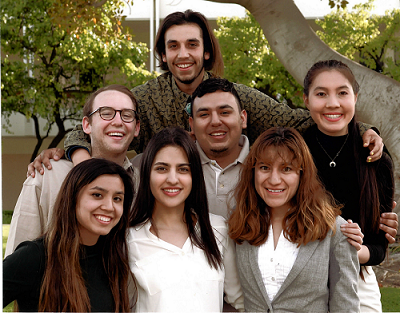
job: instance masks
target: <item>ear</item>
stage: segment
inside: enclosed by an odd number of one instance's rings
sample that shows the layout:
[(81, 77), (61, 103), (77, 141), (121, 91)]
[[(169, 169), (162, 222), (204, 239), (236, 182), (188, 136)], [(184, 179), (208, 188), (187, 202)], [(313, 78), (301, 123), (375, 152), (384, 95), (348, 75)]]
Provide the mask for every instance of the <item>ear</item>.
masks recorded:
[(303, 92), (303, 101), (306, 107), (308, 108), (309, 102), (308, 98)]
[(137, 137), (139, 135), (140, 129), (140, 120), (138, 120), (137, 119), (135, 128), (134, 133), (134, 137)]
[(193, 117), (189, 117), (190, 132), (188, 132), (192, 135), (195, 135), (194, 132), (193, 128), (194, 130), (193, 124), (194, 120), (193, 122)]
[(86, 115), (84, 118), (83, 116), (82, 123), (82, 127), (84, 132), (89, 135), (91, 134), (91, 126), (89, 120), (89, 119)]
[(355, 94), (355, 105), (356, 105), (358, 97), (358, 94)]
[(167, 62), (166, 59), (166, 57), (164, 53), (162, 53), (162, 60), (163, 62)]
[(246, 129), (247, 127), (247, 114), (246, 110), (242, 110), (240, 114), (240, 118), (242, 122), (241, 121), (242, 129)]
[(204, 58), (205, 60), (209, 60), (210, 56), (210, 53), (209, 52), (205, 52), (204, 54)]

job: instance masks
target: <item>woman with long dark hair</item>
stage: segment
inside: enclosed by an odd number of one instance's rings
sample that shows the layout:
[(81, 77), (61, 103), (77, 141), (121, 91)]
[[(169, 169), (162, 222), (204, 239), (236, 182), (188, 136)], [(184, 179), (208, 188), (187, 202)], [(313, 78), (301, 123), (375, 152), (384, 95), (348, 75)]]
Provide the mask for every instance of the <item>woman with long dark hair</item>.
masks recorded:
[(243, 300), (236, 267), (234, 245), (227, 233), (227, 226), (223, 217), (208, 213), (207, 196), (199, 154), (193, 141), (185, 130), (178, 128), (167, 128), (154, 135), (142, 156), (140, 170), (140, 184), (130, 219), (130, 232), (128, 239), (131, 269), (135, 277), (138, 290), (138, 298), (136, 311), (143, 312), (214, 312), (222, 310), (224, 291), (227, 301), (238, 309), (243, 308)]
[(307, 131), (304, 137), (312, 153), (319, 175), (327, 190), (331, 192), (336, 200), (343, 205), (341, 216), (350, 222), (341, 226), (342, 230), (349, 238), (349, 242), (357, 248), (359, 261), (361, 268), (358, 284), (358, 293), (360, 298), (361, 312), (382, 312), (380, 293), (376, 278), (371, 266), (381, 263), (385, 258), (388, 242), (383, 231), (379, 229), (380, 217), (383, 212), (391, 212), (394, 194), (393, 166), (390, 157), (384, 152), (380, 160), (368, 163), (364, 161), (369, 157), (369, 148), (363, 148), (358, 124), (355, 118), (355, 107), (359, 91), (359, 85), (349, 67), (345, 64), (336, 60), (328, 60), (315, 63), (308, 72), (304, 80), (304, 101), (312, 117), (316, 124)]
[(113, 162), (102, 159), (90, 159), (79, 164), (70, 171), (63, 183), (55, 203), (53, 215), (48, 229), (42, 237), (33, 241), (25, 241), (18, 246), (13, 254), (9, 255), (3, 262), (3, 303), (4, 307), (16, 299), (19, 311), (87, 312), (93, 311), (120, 312), (129, 312), (134, 304), (129, 301), (128, 288), (133, 287), (133, 279), (129, 268), (126, 235), (129, 213), (132, 203), (134, 193), (132, 179), (125, 169)]
[(288, 128), (270, 128), (258, 137), (251, 149), (243, 165), (239, 182), (234, 194), (237, 205), (229, 220), (229, 235), (236, 242), (237, 264), (244, 297), (245, 311), (258, 312), (357, 312), (359, 307), (357, 292), (357, 276), (359, 268), (356, 251), (347, 241), (347, 237), (340, 232), (339, 227), (345, 222), (339, 215), (340, 209), (318, 179), (317, 172), (310, 153), (304, 140), (296, 130)]

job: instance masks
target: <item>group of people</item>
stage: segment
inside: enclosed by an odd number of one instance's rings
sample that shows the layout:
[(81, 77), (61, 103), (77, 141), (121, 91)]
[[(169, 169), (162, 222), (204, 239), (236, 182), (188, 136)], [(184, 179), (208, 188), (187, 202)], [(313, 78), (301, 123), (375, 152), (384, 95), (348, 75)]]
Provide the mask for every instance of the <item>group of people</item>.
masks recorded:
[[(358, 123), (354, 118), (359, 86), (350, 69), (338, 60), (319, 61), (311, 67), (304, 80), (304, 102), (308, 110), (292, 109), (251, 88), (221, 79), (223, 64), (219, 46), (203, 14), (189, 10), (170, 14), (165, 18), (158, 32), (155, 50), (166, 73), (130, 91), (124, 86), (114, 85), (101, 88), (90, 96), (84, 106), (82, 124), (65, 141), (65, 155), (73, 161), (59, 160), (64, 150), (56, 149), (44, 152), (28, 168), (28, 175), (13, 214), (3, 267), (3, 306), (14, 301), (20, 311), (60, 311), (215, 312), (223, 310), (224, 301), (232, 306), (232, 310), (262, 312), (381, 312), (379, 288), (371, 266), (383, 262), (388, 242), (393, 242), (398, 228), (397, 215), (392, 212), (394, 192), (393, 169), (390, 157), (384, 152), (381, 138), (367, 125)], [(139, 154), (131, 161), (125, 155), (132, 147)]]

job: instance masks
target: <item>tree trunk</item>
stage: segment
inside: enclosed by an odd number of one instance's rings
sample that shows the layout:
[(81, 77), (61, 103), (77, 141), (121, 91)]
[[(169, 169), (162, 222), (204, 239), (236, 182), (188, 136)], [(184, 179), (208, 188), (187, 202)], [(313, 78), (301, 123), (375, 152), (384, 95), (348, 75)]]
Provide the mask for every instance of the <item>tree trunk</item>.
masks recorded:
[(41, 147), (44, 140), (47, 136), (46, 136), (42, 138), (40, 135), (40, 127), (38, 117), (34, 115), (31, 116), (33, 117), (31, 117), (34, 122), (35, 134), (36, 140), (37, 138), (37, 143), (31, 156), (30, 162), (33, 162), (39, 151), (40, 147)]
[[(302, 85), (304, 77), (311, 66), (319, 60), (332, 59), (340, 60), (348, 65), (352, 70), (361, 86), (356, 108), (357, 119), (361, 121), (375, 126), (379, 129), (384, 142), (392, 157), (395, 167), (395, 177), (396, 189), (395, 200), (399, 202), (400, 188), (400, 115), (398, 111), (400, 107), (400, 83), (350, 60), (333, 50), (321, 41), (309, 25), (295, 4), (293, 0), (207, 0), (214, 2), (239, 4), (249, 10), (259, 23), (272, 49), (281, 62), (296, 80)], [(396, 207), (395, 212), (400, 212), (400, 206)]]

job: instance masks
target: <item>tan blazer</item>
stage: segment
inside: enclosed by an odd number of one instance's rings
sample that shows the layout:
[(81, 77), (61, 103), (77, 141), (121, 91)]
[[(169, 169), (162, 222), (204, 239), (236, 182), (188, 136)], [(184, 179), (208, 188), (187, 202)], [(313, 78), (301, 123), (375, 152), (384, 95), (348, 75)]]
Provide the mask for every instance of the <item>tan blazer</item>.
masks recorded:
[(346, 223), (342, 217), (336, 217), (336, 233), (333, 237), (331, 231), (323, 241), (315, 241), (301, 246), (295, 262), (279, 291), (271, 302), (268, 297), (258, 264), (258, 247), (252, 246), (247, 242), (236, 246), (237, 264), (244, 297), (244, 303), (246, 311), (257, 312), (341, 312), (359, 312), (359, 300), (357, 294), (357, 285), (359, 269), (359, 263), (356, 249), (350, 245), (340, 230), (340, 224)]

